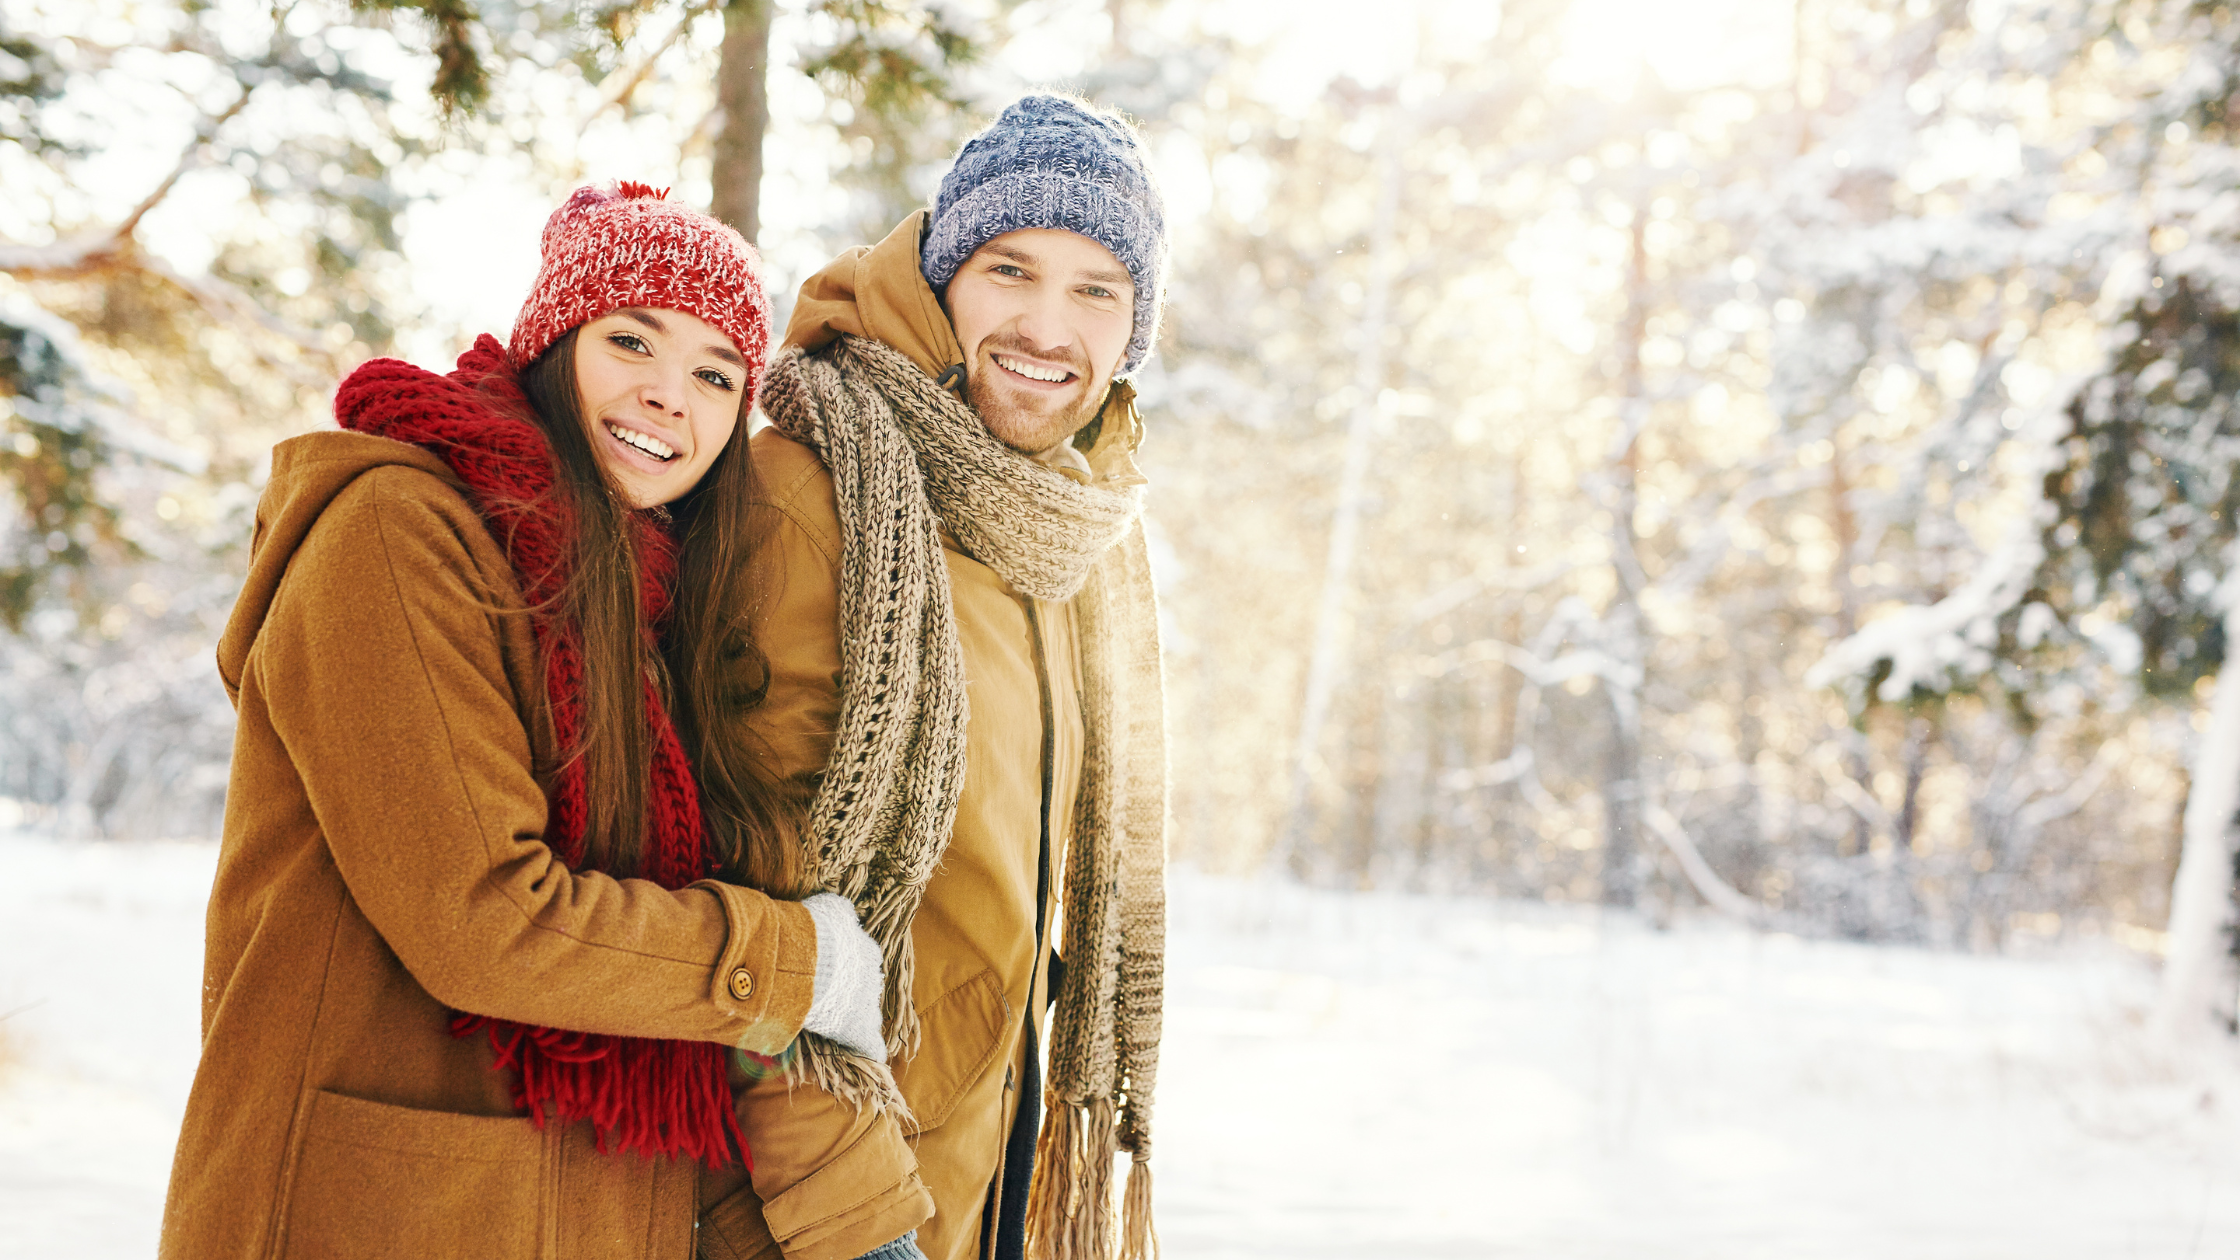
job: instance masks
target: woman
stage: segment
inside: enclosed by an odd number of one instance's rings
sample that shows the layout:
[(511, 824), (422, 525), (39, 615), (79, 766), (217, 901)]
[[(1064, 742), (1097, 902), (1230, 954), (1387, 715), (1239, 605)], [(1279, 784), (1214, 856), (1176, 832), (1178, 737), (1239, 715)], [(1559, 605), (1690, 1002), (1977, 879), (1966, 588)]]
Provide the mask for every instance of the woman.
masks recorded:
[(249, 578), (219, 647), (219, 666), (240, 715), (222, 848), (208, 914), (201, 1059), (179, 1141), (162, 1235), (163, 1256), (690, 1257), (703, 1170), (734, 1170), (749, 1154), (730, 1105), (727, 1051), (779, 1055), (803, 1028), (879, 1055), (877, 953), (840, 897), (776, 900), (746, 885), (796, 892), (800, 869), (787, 803), (747, 756), (703, 744), (701, 715), (716, 712), (714, 662), (753, 651), (721, 623), (751, 543), (745, 414), (765, 365), (769, 319), (754, 253), (735, 232), (640, 185), (577, 192), (546, 225), (541, 272), (506, 348), (483, 336), (447, 377), (381, 359), (355, 371), (336, 396), (341, 429), (282, 443), (259, 509)]

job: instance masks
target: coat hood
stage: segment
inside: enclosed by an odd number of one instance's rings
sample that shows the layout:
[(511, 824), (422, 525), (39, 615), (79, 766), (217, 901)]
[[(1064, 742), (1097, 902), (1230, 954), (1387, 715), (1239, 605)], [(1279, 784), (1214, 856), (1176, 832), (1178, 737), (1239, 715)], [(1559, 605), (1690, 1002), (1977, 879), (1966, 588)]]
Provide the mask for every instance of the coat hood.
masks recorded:
[(419, 447), (392, 439), (345, 431), (321, 431), (287, 440), (274, 447), (270, 478), (257, 507), (247, 578), (219, 642), (217, 655), (220, 674), (230, 697), (237, 700), (245, 663), (294, 554), (331, 501), (361, 475), (376, 468), (393, 465), (421, 470), (458, 486), (460, 482), (440, 457)]
[[(919, 209), (876, 245), (851, 248), (803, 283), (788, 323), (784, 346), (815, 353), (845, 334), (869, 338), (900, 352), (937, 381), (957, 372), (949, 388), (964, 398), (962, 371), (965, 357), (948, 316), (920, 270), (920, 249), (930, 212)], [(1090, 474), (1062, 466), (1059, 470), (1093, 484), (1117, 487), (1140, 484), (1145, 480), (1131, 459), (1144, 434), (1132, 383), (1116, 379), (1109, 389), (1099, 420), (1089, 427), (1095, 438), (1084, 451)]]

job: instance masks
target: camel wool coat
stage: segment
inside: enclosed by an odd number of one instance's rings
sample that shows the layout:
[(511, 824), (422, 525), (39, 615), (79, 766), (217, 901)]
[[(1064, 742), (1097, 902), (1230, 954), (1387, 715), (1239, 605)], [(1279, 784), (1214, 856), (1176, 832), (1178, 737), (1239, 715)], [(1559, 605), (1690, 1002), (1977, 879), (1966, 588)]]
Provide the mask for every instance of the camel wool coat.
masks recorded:
[(420, 448), (360, 433), (322, 432), (281, 443), (259, 508), (248, 579), (219, 645), (219, 668), (239, 715), (223, 840), (207, 918), (202, 1053), (178, 1143), (159, 1247), (166, 1260), (266, 1257), (688, 1260), (704, 1171), (692, 1162), (600, 1153), (588, 1124), (538, 1126), (513, 1111), (511, 1076), (495, 1070), (488, 1038), (450, 1035), (454, 1009), (537, 1025), (640, 1037), (705, 1040), (775, 1054), (795, 1038), (814, 987), (815, 928), (802, 907), (715, 882), (678, 890), (566, 868), (541, 840), (547, 806), (537, 768), (552, 764), (535, 646), (508, 560), (443, 462)]
[[(965, 779), (951, 840), (913, 921), (914, 994), (923, 1032), (916, 1053), (893, 1064), (914, 1122), (868, 1117), (805, 1084), (764, 1082), (741, 1093), (742, 1125), (757, 1153), (752, 1184), (715, 1204), (703, 1219), (702, 1254), (712, 1260), (847, 1260), (914, 1227), (927, 1260), (971, 1260), (986, 1253), (989, 1218), (1021, 1207), (1003, 1200), (1006, 1143), (1019, 1111), (1019, 1082), (1042, 1079), (1027, 1061), (1029, 1023), (1035, 1047), (1045, 1043), (1050, 946), (1058, 937), (1055, 909), (1085, 750), (1073, 605), (1026, 597), (944, 535), (946, 561), (968, 690)], [(828, 758), (840, 708), (839, 582), (842, 542), (832, 478), (814, 451), (771, 429), (752, 440), (771, 528), (764, 536), (757, 631), (769, 673), (761, 704), (741, 712), (738, 736), (768, 751), (782, 773), (811, 785)], [(875, 246), (849, 251), (804, 285), (786, 341), (814, 350), (844, 333), (874, 338), (905, 354), (933, 378), (964, 359), (951, 325), (918, 269), (921, 211)], [(1100, 469), (1127, 458), (1119, 425), (1109, 425), (1087, 464)], [(734, 691), (755, 695), (760, 677), (741, 677)], [(910, 1192), (918, 1182), (931, 1194), (931, 1214)], [(798, 1227), (802, 1219), (823, 1222), (813, 1237)]]

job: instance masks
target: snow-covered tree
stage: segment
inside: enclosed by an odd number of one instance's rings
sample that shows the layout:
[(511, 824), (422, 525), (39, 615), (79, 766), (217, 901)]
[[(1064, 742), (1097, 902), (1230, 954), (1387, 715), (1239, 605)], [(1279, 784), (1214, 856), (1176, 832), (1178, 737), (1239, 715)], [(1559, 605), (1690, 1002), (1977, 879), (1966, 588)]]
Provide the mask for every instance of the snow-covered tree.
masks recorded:
[[(2234, 471), (2240, 440), (2231, 409), (2236, 338), (2234, 151), (2225, 116), (2239, 86), (2230, 5), (2133, 3), (2013, 11), (1997, 47), (2032, 50), (2006, 59), (2004, 87), (2039, 106), (2018, 121), (2041, 155), (2003, 195), (1978, 198), (2001, 216), (2006, 272), (2024, 283), (2020, 323), (1985, 335), (1980, 363), (1998, 368), (1916, 447), (1924, 455), (2022, 493), (1995, 544), (1975, 548), (1969, 579), (1872, 623), (1832, 653), (1820, 677), (1851, 676), (1861, 695), (1933, 705), (1950, 694), (1995, 694), (2023, 731), (2093, 710), (2110, 717), (2196, 712), (2183, 824), (2184, 846), (2170, 902), (2169, 962), (2158, 1022), (2166, 1031), (2201, 1025), (2209, 1011), (2231, 1023), (2235, 797), (2240, 797), (2240, 701), (2218, 678), (2231, 625)], [(2081, 780), (2005, 811), (2022, 840), (2106, 778), (2118, 746), (2105, 742)], [(2086, 365), (2064, 377), (2033, 365), (2028, 350), (2054, 339), (2071, 343), (2067, 361)], [(1981, 40), (1969, 73), (2000, 87), (1992, 44)], [(2009, 397), (2017, 370), (2031, 390), (2035, 400)]]
[(484, 99), (488, 75), (459, 59), (477, 46), (455, 24), (325, 5), (12, 3), (0, 8), (0, 422), (0, 627), (0, 795), (64, 831), (206, 832), (220, 801), (232, 720), (208, 656), (236, 583), (258, 468), (271, 441), (320, 421), (331, 384), (354, 361), (385, 348), (412, 306), (398, 256), (399, 176), (428, 152), (440, 112)]

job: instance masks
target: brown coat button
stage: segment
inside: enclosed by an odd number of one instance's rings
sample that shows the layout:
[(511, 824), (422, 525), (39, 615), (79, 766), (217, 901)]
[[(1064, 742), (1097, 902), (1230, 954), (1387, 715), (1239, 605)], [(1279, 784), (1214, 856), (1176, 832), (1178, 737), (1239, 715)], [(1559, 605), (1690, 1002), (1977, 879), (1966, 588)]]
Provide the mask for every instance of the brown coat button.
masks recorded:
[(745, 967), (734, 968), (729, 977), (729, 991), (736, 1000), (745, 1001), (753, 995), (754, 983), (751, 972)]

